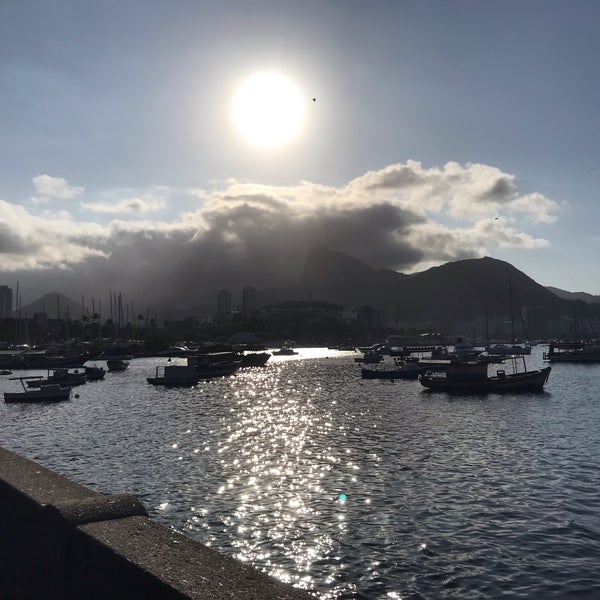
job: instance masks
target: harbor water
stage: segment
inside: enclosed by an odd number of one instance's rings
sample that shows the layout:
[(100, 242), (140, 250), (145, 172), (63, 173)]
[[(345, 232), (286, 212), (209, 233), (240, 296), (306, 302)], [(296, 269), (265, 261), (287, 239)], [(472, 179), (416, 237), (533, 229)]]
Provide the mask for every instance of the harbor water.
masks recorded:
[[(139, 497), (154, 519), (293, 585), (312, 590), (318, 598), (418, 599), (473, 598), (600, 598), (600, 365), (555, 364), (543, 393), (461, 396), (427, 391), (416, 381), (362, 380), (354, 352), (300, 348), (298, 356), (272, 356), (266, 367), (246, 369), (231, 377), (202, 382), (191, 388), (166, 388), (145, 382), (166, 358), (134, 359), (126, 372), (107, 372), (105, 379), (74, 388), (72, 400), (54, 404), (0, 404), (0, 444), (101, 493), (131, 493)], [(542, 367), (542, 347), (535, 347), (527, 367)], [(0, 391), (17, 390), (20, 382), (0, 377)], [(14, 371), (13, 376), (37, 374)]]

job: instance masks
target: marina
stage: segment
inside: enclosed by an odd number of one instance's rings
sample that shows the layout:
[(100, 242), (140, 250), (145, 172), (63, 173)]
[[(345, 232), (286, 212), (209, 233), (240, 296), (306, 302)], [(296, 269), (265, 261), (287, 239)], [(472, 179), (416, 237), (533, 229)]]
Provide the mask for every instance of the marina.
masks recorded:
[[(136, 494), (155, 520), (291, 584), (314, 591), (318, 598), (490, 598), (509, 596), (550, 598), (595, 597), (600, 591), (600, 530), (596, 516), (600, 498), (600, 468), (597, 464), (600, 410), (595, 391), (600, 383), (600, 365), (555, 363), (543, 391), (523, 393), (431, 394), (416, 380), (362, 379), (355, 352), (298, 347), (294, 356), (273, 355), (265, 366), (237, 370), (234, 375), (203, 380), (185, 387), (147, 385), (160, 365), (186, 366), (186, 358), (132, 358), (126, 372), (107, 372), (104, 379), (81, 387), (69, 402), (0, 405), (0, 444), (100, 492)], [(544, 369), (543, 347), (534, 347), (527, 361), (530, 368)], [(16, 391), (19, 381), (1, 379), (2, 392)], [(27, 371), (28, 377), (47, 373)]]

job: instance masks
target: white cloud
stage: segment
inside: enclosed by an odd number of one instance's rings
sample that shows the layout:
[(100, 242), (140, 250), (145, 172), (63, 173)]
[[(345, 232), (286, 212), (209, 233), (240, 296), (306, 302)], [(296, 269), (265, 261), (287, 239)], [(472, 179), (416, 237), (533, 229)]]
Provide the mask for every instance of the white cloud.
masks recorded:
[(165, 205), (164, 199), (146, 195), (142, 197), (136, 197), (126, 198), (114, 203), (100, 202), (83, 202), (79, 205), (84, 209), (97, 213), (110, 214), (139, 214), (161, 210)]
[(66, 179), (42, 174), (31, 179), (35, 189), (35, 194), (32, 198), (33, 203), (46, 203), (55, 200), (67, 200), (75, 198), (84, 192), (84, 187), (76, 186), (71, 186)]
[(23, 207), (0, 200), (0, 267), (1, 271), (32, 270), (48, 268), (62, 269), (81, 262), (95, 256), (108, 256), (102, 248), (103, 242), (106, 238), (103, 228), (98, 225), (90, 223), (78, 223), (75, 228), (72, 219), (65, 219), (55, 214), (51, 219), (32, 216)]

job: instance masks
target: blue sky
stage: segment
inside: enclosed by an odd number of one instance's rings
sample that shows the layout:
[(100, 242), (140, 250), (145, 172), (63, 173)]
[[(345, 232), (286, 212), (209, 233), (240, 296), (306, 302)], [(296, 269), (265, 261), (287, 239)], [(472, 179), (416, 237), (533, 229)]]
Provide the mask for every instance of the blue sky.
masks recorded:
[[(453, 260), (487, 255), (509, 261), (541, 284), (600, 294), (600, 284), (593, 258), (599, 251), (600, 107), (600, 3), (593, 1), (378, 1), (281, 2), (106, 1), (102, 2), (5, 0), (0, 6), (0, 283), (13, 286), (18, 279), (32, 297), (59, 284), (74, 294), (94, 294), (94, 286), (148, 293), (155, 272), (171, 274), (165, 286), (175, 290), (193, 273), (218, 285), (293, 283), (310, 244), (325, 242), (376, 267), (412, 272)], [(237, 87), (251, 72), (276, 71), (292, 81), (306, 100), (304, 124), (298, 137), (285, 145), (269, 150), (252, 146), (232, 124), (231, 100)]]

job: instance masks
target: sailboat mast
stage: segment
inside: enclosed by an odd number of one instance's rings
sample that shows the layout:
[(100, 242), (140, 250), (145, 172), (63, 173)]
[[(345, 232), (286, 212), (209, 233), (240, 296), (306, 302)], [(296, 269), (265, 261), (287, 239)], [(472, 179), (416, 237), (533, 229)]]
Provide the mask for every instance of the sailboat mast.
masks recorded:
[(513, 302), (512, 293), (512, 284), (510, 276), (508, 281), (509, 285), (509, 305), (511, 324), (511, 336), (512, 334), (511, 342), (514, 346), (515, 341), (514, 320)]

